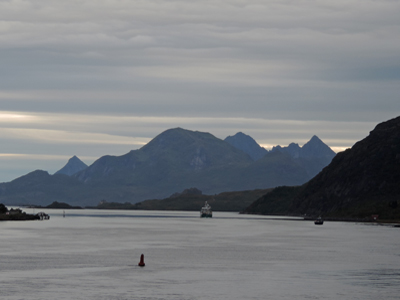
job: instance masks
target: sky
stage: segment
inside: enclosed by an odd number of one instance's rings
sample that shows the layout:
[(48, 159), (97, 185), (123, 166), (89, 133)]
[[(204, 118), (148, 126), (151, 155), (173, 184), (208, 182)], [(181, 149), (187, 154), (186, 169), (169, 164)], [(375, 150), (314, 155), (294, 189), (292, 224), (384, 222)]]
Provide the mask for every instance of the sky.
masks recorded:
[(0, 0), (0, 182), (10, 181), (37, 169), (46, 170), (51, 174), (62, 168), (71, 156), (76, 155), (88, 165), (104, 155), (121, 155), (141, 147), (165, 130), (177, 127), (211, 133), (221, 139), (239, 132), (247, 134), (268, 149), (276, 145), (285, 146), (292, 142), (303, 145), (315, 134), (336, 152), (342, 151), (368, 135), (377, 124), (400, 115), (400, 1), (394, 0), (275, 0), (198, 0), (67, 0)]

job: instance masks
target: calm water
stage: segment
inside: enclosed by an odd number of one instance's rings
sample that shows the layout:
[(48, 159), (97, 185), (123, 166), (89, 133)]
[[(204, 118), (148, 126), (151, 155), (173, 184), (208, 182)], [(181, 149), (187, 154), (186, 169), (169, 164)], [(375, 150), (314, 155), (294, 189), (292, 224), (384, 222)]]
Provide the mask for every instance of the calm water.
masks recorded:
[[(9, 222), (0, 222), (0, 289), (1, 299), (166, 299), (326, 299), (400, 299), (400, 228), (346, 223), (325, 222), (324, 226), (315, 226), (312, 222), (278, 220), (265, 217), (214, 212), (214, 219), (200, 219), (198, 212), (130, 212), (83, 210), (66, 211), (66, 217), (62, 218), (62, 211), (46, 210), (51, 216), (51, 221)], [(145, 256), (146, 268), (137, 267), (142, 252)]]

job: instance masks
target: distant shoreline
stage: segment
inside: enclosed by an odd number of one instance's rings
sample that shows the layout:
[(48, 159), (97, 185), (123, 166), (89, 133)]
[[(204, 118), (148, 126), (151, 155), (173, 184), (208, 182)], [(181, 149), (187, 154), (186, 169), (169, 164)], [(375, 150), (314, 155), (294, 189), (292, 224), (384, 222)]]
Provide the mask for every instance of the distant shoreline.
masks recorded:
[[(99, 207), (93, 206), (83, 207), (52, 207), (48, 206), (46, 207), (30, 205), (31, 206), (21, 206), (26, 208), (59, 209), (76, 209), (83, 210), (87, 209), (96, 210), (130, 211), (173, 211), (194, 212), (198, 210), (168, 209), (153, 209), (133, 208)], [(400, 227), (400, 220), (388, 220), (382, 219), (374, 220), (370, 218), (353, 218), (327, 217), (322, 219), (327, 222), (343, 222), (362, 223), (380, 225), (386, 225), (394, 227)], [(269, 215), (248, 213), (244, 213), (240, 211), (215, 210), (216, 213), (221, 212), (228, 212), (240, 214), (245, 215), (262, 216), (267, 217), (274, 217), (269, 220), (292, 221), (313, 221), (317, 218), (313, 217), (309, 217), (289, 215)]]

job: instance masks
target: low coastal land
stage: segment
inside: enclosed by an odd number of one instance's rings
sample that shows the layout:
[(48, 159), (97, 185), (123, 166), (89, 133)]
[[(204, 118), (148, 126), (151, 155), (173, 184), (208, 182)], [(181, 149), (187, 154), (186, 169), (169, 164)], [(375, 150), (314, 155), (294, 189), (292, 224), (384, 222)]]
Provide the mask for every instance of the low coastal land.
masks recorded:
[(36, 215), (32, 214), (28, 214), (20, 209), (19, 208), (15, 209), (9, 209), (4, 205), (0, 203), (0, 221), (19, 221), (36, 220), (40, 220), (40, 217), (37, 213)]

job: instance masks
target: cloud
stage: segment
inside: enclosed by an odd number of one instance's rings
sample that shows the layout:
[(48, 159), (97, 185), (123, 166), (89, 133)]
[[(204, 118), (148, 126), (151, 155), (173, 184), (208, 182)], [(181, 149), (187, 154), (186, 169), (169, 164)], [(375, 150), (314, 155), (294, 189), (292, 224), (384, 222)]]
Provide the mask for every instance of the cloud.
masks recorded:
[(7, 124), (21, 124), (35, 122), (35, 120), (37, 120), (35, 116), (31, 115), (18, 113), (8, 112), (1, 112), (0, 110), (0, 123)]
[(79, 132), (71, 132), (59, 130), (19, 128), (10, 128), (12, 129), (3, 128), (0, 137), (11, 139), (21, 139), (34, 141), (38, 143), (57, 144), (61, 145), (66, 144), (78, 144), (82, 146), (89, 144), (98, 144), (105, 145), (103, 144), (122, 145), (130, 145), (134, 148), (145, 145), (149, 140), (147, 139), (113, 135), (108, 134)]
[(222, 138), (242, 130), (264, 145), (286, 145), (291, 142), (304, 143), (315, 133), (336, 150), (348, 147), (368, 133), (377, 123), (396, 116), (400, 110), (399, 94), (400, 6), (399, 1), (381, 0), (324, 1), (258, 0), (169, 1), (83, 0), (78, 2), (54, 0), (14, 0), (0, 2), (0, 54), (2, 58), (0, 73), (0, 140), (3, 146), (1, 153), (17, 153), (21, 149), (30, 149), (28, 154), (96, 157), (105, 154), (122, 154), (150, 139), (165, 129), (179, 127), (210, 132)]

